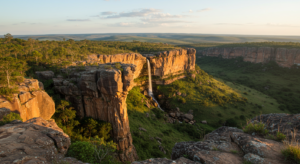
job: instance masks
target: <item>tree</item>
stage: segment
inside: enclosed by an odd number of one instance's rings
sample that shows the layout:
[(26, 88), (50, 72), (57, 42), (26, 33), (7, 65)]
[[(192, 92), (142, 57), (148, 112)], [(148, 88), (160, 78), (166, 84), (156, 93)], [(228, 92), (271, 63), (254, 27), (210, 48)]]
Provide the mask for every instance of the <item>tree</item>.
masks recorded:
[(19, 72), (23, 71), (23, 67), (24, 68), (26, 64), (22, 61), (15, 58), (9, 57), (3, 57), (5, 58), (0, 58), (0, 72), (4, 74), (6, 78), (7, 83), (7, 87), (10, 87), (10, 79), (13, 73), (15, 72)]
[(38, 59), (42, 57), (43, 55), (37, 51), (33, 51), (32, 54), (34, 56), (36, 60), (36, 64), (38, 65)]
[(4, 35), (5, 40), (8, 42), (10, 42), (13, 38), (13, 37), (10, 33), (6, 33), (8, 34)]

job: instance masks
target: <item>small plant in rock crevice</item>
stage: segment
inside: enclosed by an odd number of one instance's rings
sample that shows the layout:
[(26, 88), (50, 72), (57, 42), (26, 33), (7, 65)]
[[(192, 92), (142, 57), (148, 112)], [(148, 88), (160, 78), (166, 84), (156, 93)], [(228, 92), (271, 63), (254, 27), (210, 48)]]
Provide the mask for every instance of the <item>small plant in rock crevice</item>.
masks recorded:
[(257, 123), (250, 123), (246, 125), (243, 129), (244, 132), (247, 133), (251, 134), (254, 133), (262, 135), (264, 135), (268, 134), (269, 131), (266, 128), (264, 123), (260, 122), (255, 122)]

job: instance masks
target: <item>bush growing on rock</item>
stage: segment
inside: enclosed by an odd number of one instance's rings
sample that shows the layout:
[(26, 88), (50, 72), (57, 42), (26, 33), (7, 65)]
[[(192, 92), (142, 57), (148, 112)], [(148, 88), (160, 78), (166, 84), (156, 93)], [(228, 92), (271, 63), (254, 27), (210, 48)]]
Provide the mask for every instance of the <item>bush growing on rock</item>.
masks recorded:
[(246, 133), (253, 134), (251, 133), (256, 133), (261, 135), (265, 135), (268, 134), (269, 131), (265, 128), (265, 124), (264, 124), (260, 122), (256, 123), (250, 123), (246, 125), (243, 129), (244, 132)]
[(2, 121), (0, 121), (0, 126), (4, 125), (8, 123), (9, 123), (14, 120), (18, 120), (23, 121), (19, 114), (12, 112), (8, 114), (3, 117)]

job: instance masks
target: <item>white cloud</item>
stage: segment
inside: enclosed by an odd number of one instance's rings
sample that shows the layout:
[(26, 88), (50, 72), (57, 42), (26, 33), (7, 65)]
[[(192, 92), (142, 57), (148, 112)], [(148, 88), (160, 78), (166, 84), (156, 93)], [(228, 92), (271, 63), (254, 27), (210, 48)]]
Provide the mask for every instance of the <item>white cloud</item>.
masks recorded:
[(193, 10), (189, 10), (189, 13), (193, 13)]
[(148, 9), (143, 9), (138, 11), (126, 12), (122, 12), (118, 14), (112, 15), (110, 15), (102, 18), (108, 19), (115, 18), (130, 17), (144, 17), (149, 15), (150, 14), (161, 12), (161, 11), (157, 9), (153, 9), (152, 8)]
[(211, 8), (206, 8), (202, 9), (196, 11), (198, 12), (204, 12), (212, 10)]

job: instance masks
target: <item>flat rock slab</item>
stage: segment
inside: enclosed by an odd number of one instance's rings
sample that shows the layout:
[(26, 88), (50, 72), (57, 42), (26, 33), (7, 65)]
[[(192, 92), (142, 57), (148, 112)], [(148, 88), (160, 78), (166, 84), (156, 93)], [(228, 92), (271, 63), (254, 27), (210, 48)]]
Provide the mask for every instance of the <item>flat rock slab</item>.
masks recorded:
[(59, 128), (54, 121), (47, 121), (41, 118), (34, 118), (24, 122), (15, 120), (10, 123), (0, 127), (0, 158), (1, 164), (9, 164), (14, 163), (18, 164), (41, 163), (52, 162), (52, 159), (62, 159), (66, 153), (71, 143), (68, 134), (63, 133), (62, 129)]

